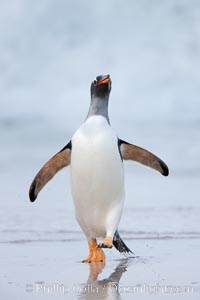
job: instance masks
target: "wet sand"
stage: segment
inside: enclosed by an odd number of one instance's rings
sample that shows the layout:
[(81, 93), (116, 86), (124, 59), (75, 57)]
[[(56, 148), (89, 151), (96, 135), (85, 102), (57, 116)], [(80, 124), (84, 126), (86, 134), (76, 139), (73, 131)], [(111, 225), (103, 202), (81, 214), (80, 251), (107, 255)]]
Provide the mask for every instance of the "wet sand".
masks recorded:
[(114, 250), (106, 250), (107, 260), (105, 266), (101, 263), (84, 264), (80, 262), (87, 254), (87, 244), (83, 239), (64, 241), (51, 242), (45, 241), (26, 242), (21, 241), (10, 243), (1, 243), (1, 294), (5, 300), (13, 298), (18, 299), (111, 299), (130, 299), (134, 296), (140, 299), (144, 299), (149, 296), (153, 295), (159, 298), (167, 295), (171, 300), (179, 296), (183, 299), (199, 299), (200, 290), (199, 269), (198, 261), (199, 259), (199, 238), (185, 238), (181, 239), (173, 238), (153, 238), (151, 239), (135, 239), (126, 241), (138, 256), (126, 258), (119, 254)]

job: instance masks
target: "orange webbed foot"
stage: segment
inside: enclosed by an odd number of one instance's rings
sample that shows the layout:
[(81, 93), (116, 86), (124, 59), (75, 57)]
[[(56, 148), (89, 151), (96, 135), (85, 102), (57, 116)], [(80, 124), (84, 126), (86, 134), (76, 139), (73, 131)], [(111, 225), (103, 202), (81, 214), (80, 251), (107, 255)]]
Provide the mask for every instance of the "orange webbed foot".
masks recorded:
[(111, 237), (107, 236), (103, 241), (104, 242), (99, 243), (98, 246), (100, 248), (112, 248), (113, 246), (113, 239)]
[(88, 258), (84, 259), (82, 262), (86, 263), (97, 262), (105, 262), (105, 255), (102, 249), (98, 248), (96, 240), (92, 240), (88, 242), (89, 246), (89, 254)]

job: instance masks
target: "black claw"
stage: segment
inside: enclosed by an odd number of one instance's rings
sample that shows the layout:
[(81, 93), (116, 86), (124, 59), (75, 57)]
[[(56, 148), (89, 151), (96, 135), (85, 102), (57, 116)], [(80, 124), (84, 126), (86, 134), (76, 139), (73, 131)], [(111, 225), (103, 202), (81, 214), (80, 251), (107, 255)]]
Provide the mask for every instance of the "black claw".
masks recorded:
[(99, 244), (98, 247), (99, 248), (108, 248), (110, 249), (114, 246), (110, 245), (112, 246), (108, 246), (107, 244), (101, 243), (103, 244)]

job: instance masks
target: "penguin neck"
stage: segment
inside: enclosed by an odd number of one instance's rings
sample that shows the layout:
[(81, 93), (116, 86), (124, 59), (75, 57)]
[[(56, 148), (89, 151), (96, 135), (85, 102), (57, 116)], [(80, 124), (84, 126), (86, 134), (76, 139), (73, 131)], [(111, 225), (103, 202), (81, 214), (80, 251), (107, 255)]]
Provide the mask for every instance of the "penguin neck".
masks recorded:
[(96, 97), (92, 97), (91, 100), (91, 102), (88, 114), (86, 119), (87, 119), (92, 116), (99, 115), (104, 117), (110, 125), (110, 122), (108, 114), (108, 103), (109, 97), (103, 98)]

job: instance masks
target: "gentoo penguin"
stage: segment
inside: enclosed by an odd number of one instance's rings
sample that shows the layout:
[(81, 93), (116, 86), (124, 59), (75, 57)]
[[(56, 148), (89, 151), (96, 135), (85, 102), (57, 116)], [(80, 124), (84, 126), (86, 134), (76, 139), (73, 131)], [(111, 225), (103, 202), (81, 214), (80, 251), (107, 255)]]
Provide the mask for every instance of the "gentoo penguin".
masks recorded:
[[(38, 194), (48, 181), (61, 169), (69, 165), (71, 170), (71, 190), (74, 203), (76, 218), (88, 241), (89, 249), (89, 256), (82, 262), (94, 262), (105, 261), (105, 255), (102, 248), (111, 248), (114, 246), (118, 251), (126, 254), (132, 252), (122, 240), (118, 232), (118, 227), (122, 213), (124, 201), (124, 175), (123, 160), (130, 160), (136, 161), (159, 171), (162, 175), (167, 176), (169, 172), (166, 164), (160, 159), (153, 154), (144, 149), (129, 143), (117, 137), (110, 125), (108, 110), (109, 95), (111, 90), (111, 80), (109, 75), (103, 76), (102, 75), (95, 78), (91, 85), (91, 102), (88, 114), (84, 123), (75, 133), (67, 145), (49, 160), (41, 169), (35, 177), (30, 187), (29, 195), (32, 202), (37, 198)], [(97, 243), (97, 238), (103, 238), (103, 242)]]

